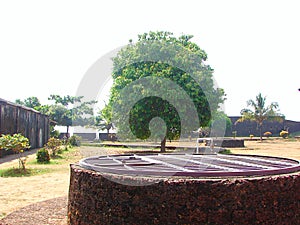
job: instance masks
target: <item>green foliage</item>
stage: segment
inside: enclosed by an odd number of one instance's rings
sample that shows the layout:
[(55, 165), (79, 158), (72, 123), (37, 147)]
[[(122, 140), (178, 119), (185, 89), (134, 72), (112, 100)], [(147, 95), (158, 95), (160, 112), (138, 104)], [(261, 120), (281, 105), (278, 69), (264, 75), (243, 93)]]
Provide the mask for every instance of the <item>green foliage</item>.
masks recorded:
[(228, 149), (224, 149), (220, 151), (219, 154), (232, 154), (232, 152)]
[(289, 132), (284, 130), (282, 130), (279, 135), (281, 136), (279, 137), (285, 138), (283, 139), (288, 138), (289, 134)]
[(81, 142), (82, 138), (80, 136), (75, 135), (71, 136), (68, 140), (68, 144), (72, 146), (81, 146)]
[(58, 138), (60, 134), (60, 132), (59, 131), (54, 129), (54, 126), (52, 129), (50, 125), (50, 137)]
[(69, 127), (73, 125), (86, 125), (90, 123), (91, 119), (87, 118), (87, 115), (91, 115), (93, 114), (93, 110), (92, 106), (96, 103), (96, 101), (82, 102), (82, 100), (83, 96), (75, 97), (67, 95), (62, 97), (58, 95), (50, 95), (49, 100), (54, 100), (55, 104), (48, 107), (48, 114), (52, 120), (56, 121), (57, 125), (66, 126), (67, 128), (67, 135), (69, 132)]
[(49, 163), (50, 161), (50, 155), (48, 150), (44, 148), (43, 148), (39, 150), (38, 150), (36, 154), (36, 158), (38, 163)]
[(13, 151), (19, 155), (19, 169), (21, 169), (25, 171), (26, 169), (25, 164), (26, 166), (26, 157), (22, 157), (22, 154), (24, 150), (30, 148), (29, 141), (29, 139), (25, 137), (21, 134), (16, 134), (12, 135), (8, 134), (6, 135), (2, 134), (2, 135), (0, 138), (0, 149), (8, 150), (12, 150)]
[[(23, 100), (18, 99), (14, 102), (32, 108), (40, 112), (49, 116), (51, 120), (55, 121), (59, 125), (67, 127), (67, 134), (70, 126), (75, 125), (87, 125), (92, 123), (92, 119), (86, 116), (93, 114), (93, 110), (92, 106), (96, 103), (96, 101), (82, 102), (83, 96), (69, 96), (71, 95), (63, 96), (55, 95), (51, 95), (48, 99), (54, 101), (54, 104), (50, 105), (42, 105), (37, 97), (30, 97)], [(55, 131), (53, 127), (51, 127), (51, 132), (50, 136), (57, 138), (59, 134)]]
[(19, 99), (18, 98), (15, 102), (18, 104), (23, 105), (27, 107), (32, 108), (37, 110), (38, 109), (42, 106), (38, 98), (36, 97), (29, 97), (23, 100), (23, 101)]
[(62, 143), (62, 141), (56, 138), (50, 138), (46, 144), (45, 143), (45, 148), (50, 151), (52, 156), (56, 156), (61, 147)]
[(224, 135), (226, 131), (226, 130), (230, 130), (232, 126), (232, 123), (229, 117), (222, 111), (221, 111), (218, 110), (213, 112), (212, 118), (209, 123), (209, 127), (213, 127), (214, 129), (211, 131), (214, 132), (209, 135), (219, 137)]
[(10, 168), (6, 169), (0, 169), (0, 177), (25, 177), (39, 175), (49, 172), (49, 169), (47, 168), (38, 168), (40, 169), (34, 168), (26, 169), (26, 170), (14, 168)]
[[(113, 115), (113, 121), (118, 129), (118, 137), (126, 138), (131, 133), (140, 139), (146, 139), (153, 135), (150, 131), (150, 123), (152, 119), (158, 117), (163, 120), (166, 128), (161, 134), (157, 134), (157, 136), (164, 136), (164, 145), (166, 138), (171, 140), (176, 139), (183, 133), (188, 134), (202, 126), (207, 126), (211, 120), (212, 114), (218, 110), (219, 104), (223, 102), (224, 90), (214, 88), (212, 76), (213, 71), (210, 66), (203, 64), (207, 57), (206, 53), (198, 46), (189, 40), (194, 36), (188, 35), (183, 35), (177, 38), (170, 32), (150, 32), (138, 36), (138, 40), (135, 45), (131, 40), (127, 47), (121, 50), (113, 60), (113, 84), (109, 102), (104, 111)], [(196, 109), (198, 118), (190, 118), (185, 128), (181, 126), (181, 119), (177, 111), (179, 108), (183, 114), (189, 110), (186, 106), (182, 93), (179, 94), (177, 86), (185, 93), (184, 97), (191, 100)], [(128, 116), (122, 110), (128, 101), (133, 101), (137, 95), (148, 96), (137, 101), (130, 110), (129, 121), (130, 126), (126, 126), (128, 121), (125, 117)], [(165, 98), (153, 94), (154, 89), (160, 90), (164, 89)], [(174, 98), (180, 107), (176, 107), (166, 100)], [(132, 90), (122, 96), (122, 91), (128, 86), (132, 86)], [(141, 82), (137, 83), (135, 82), (145, 78), (147, 79), (147, 84)], [(174, 86), (165, 86), (166, 79)], [(153, 86), (152, 90), (147, 89), (147, 85)], [(156, 133), (163, 129), (155, 129)], [(166, 60), (161, 60), (162, 56)], [(162, 125), (159, 122), (157, 126)]]
[(93, 127), (100, 130), (106, 130), (108, 135), (110, 130), (110, 129), (115, 128), (113, 123), (112, 122), (112, 113), (111, 108), (110, 110), (107, 104), (104, 109), (100, 111), (96, 117), (94, 119), (94, 124), (91, 126)]
[(242, 122), (246, 120), (256, 121), (257, 124), (260, 131), (260, 139), (262, 142), (262, 126), (264, 121), (267, 120), (273, 120), (282, 121), (284, 117), (280, 112), (279, 114), (279, 107), (278, 103), (274, 102), (267, 106), (266, 103), (266, 97), (263, 97), (261, 93), (260, 93), (256, 96), (256, 100), (250, 100), (247, 102), (247, 106), (253, 108), (251, 109), (247, 108), (242, 110), (241, 113), (241, 118), (236, 122)]

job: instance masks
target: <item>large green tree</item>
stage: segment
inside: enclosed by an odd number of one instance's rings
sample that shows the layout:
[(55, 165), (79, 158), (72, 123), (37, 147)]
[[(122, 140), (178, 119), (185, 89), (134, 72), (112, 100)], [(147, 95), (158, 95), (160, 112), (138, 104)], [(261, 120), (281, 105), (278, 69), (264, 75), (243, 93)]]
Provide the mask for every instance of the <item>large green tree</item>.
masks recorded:
[[(207, 58), (207, 54), (196, 44), (191, 41), (192, 35), (183, 35), (177, 38), (171, 32), (152, 32), (139, 35), (136, 44), (131, 39), (128, 45), (118, 52), (117, 56), (113, 60), (113, 83), (109, 103), (105, 110), (112, 110), (113, 121), (116, 125), (118, 132), (118, 137), (125, 137), (130, 133), (140, 139), (146, 139), (152, 136), (161, 137), (161, 152), (165, 151), (166, 138), (171, 140), (179, 138), (182, 134), (186, 134), (202, 126), (207, 126), (212, 118), (212, 114), (219, 110), (219, 106), (224, 100), (224, 90), (215, 87), (212, 77), (213, 69), (204, 63)], [(194, 107), (195, 109), (196, 114), (188, 111)], [(186, 102), (191, 101), (193, 107)], [(155, 135), (151, 133), (151, 129), (155, 131)], [(131, 108), (128, 111), (128, 104)]]
[(263, 97), (261, 93), (259, 93), (254, 100), (251, 99), (247, 101), (247, 106), (251, 108), (248, 108), (242, 109), (241, 114), (241, 118), (236, 122), (242, 122), (246, 120), (255, 121), (257, 124), (258, 128), (260, 132), (260, 141), (262, 141), (262, 130), (263, 122), (267, 120), (274, 120), (279, 121), (283, 120), (284, 116), (279, 111), (279, 106), (277, 102), (273, 102), (269, 105), (266, 104), (266, 97)]

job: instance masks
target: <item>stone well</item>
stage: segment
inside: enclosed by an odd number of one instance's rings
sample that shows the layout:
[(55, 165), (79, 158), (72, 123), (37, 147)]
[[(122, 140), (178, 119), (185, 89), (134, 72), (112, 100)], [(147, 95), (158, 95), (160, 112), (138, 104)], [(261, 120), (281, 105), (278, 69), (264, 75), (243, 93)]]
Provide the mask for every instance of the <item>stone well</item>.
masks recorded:
[(287, 159), (271, 157), (231, 155), (219, 155), (155, 154), (150, 155), (124, 155), (93, 157), (82, 160), (79, 164), (71, 165), (71, 176), (68, 209), (68, 224), (84, 224), (88, 225), (95, 224), (300, 224), (300, 167), (298, 161)]

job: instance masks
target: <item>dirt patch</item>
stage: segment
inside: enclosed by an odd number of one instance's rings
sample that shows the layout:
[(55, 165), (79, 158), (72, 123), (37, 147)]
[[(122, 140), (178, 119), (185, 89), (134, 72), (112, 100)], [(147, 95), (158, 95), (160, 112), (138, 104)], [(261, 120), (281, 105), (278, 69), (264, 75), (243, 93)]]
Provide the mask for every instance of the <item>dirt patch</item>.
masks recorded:
[(35, 225), (39, 224), (40, 225), (44, 224), (51, 225), (65, 225), (67, 222), (67, 196), (52, 199), (29, 205), (18, 210), (12, 213), (2, 220), (0, 222), (1, 225), (12, 225), (16, 224), (21, 225)]

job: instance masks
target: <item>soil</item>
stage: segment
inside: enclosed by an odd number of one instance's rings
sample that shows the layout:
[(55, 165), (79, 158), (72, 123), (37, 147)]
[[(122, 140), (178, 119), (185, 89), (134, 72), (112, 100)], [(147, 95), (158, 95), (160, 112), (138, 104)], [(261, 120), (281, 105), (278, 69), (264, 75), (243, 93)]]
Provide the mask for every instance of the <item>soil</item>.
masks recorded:
[[(93, 155), (118, 154), (125, 151), (129, 151), (129, 149), (123, 149), (109, 148), (107, 149), (95, 147), (81, 147), (77, 156), (70, 161), (63, 165), (57, 166), (53, 165), (56, 170), (55, 172), (31, 177), (16, 177), (4, 178), (0, 177), (0, 218), (5, 217), (0, 221), (0, 225), (9, 224), (25, 224), (27, 225), (36, 224), (67, 225), (67, 199), (69, 183), (69, 164), (77, 161), (81, 158)], [(257, 141), (245, 141), (246, 148), (230, 149), (232, 153), (241, 154), (263, 155), (272, 156), (285, 157), (300, 160), (300, 141), (294, 140), (270, 140), (272, 139), (261, 142)], [(12, 165), (16, 165), (17, 161), (12, 161), (0, 163), (0, 168), (6, 168)], [(35, 157), (35, 155), (30, 155), (29, 158)]]

